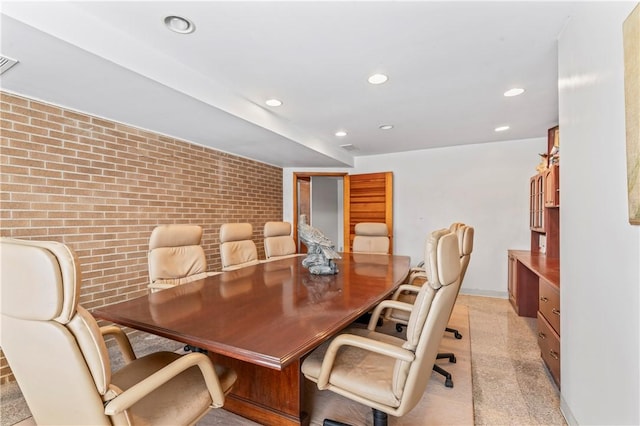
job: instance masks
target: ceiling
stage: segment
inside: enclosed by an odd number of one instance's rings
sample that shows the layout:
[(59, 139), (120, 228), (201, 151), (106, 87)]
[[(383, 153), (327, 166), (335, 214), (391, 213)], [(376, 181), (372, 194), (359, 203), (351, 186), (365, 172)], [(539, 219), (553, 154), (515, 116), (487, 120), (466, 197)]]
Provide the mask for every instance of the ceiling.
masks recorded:
[[(1, 55), (20, 61), (0, 77), (2, 89), (283, 167), (353, 166), (354, 157), (450, 146), (546, 136), (546, 129), (557, 124), (557, 37), (572, 14), (580, 7), (580, 2), (403, 2), (393, 1), (359, 2), (129, 1), (53, 2), (1, 1)], [(197, 30), (190, 34), (171, 33), (163, 23), (167, 15), (181, 15), (193, 21)], [(385, 84), (371, 85), (366, 80), (373, 73), (385, 73), (389, 78)], [(506, 98), (502, 93), (513, 87), (525, 88), (524, 95)], [(263, 102), (272, 97), (283, 101), (282, 107), (269, 107)], [(508, 131), (494, 132), (496, 126), (509, 125)], [(378, 129), (382, 124), (393, 124), (391, 131)], [(343, 138), (334, 135), (339, 129), (348, 132)]]

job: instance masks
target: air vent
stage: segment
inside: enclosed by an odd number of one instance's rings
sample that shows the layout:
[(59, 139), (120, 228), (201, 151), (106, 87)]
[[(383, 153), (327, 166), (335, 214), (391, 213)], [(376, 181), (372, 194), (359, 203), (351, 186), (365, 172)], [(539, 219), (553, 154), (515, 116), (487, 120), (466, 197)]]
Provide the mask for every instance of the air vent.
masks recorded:
[(343, 144), (339, 146), (347, 151), (355, 151), (359, 149), (354, 145), (352, 144)]
[(18, 63), (18, 61), (4, 56), (0, 56), (0, 74), (2, 74), (8, 70), (17, 63)]

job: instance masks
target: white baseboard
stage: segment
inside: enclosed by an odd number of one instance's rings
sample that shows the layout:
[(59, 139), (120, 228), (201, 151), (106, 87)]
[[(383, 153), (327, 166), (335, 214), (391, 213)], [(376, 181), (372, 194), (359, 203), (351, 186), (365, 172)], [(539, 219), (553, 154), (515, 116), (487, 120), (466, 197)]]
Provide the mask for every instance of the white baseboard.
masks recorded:
[(561, 393), (560, 398), (560, 410), (566, 421), (569, 426), (578, 426), (579, 424), (573, 415), (571, 411)]
[(508, 299), (508, 293), (501, 291), (494, 291), (478, 289), (471, 289), (461, 288), (460, 293), (461, 294), (475, 296), (480, 296), (496, 298), (503, 299)]

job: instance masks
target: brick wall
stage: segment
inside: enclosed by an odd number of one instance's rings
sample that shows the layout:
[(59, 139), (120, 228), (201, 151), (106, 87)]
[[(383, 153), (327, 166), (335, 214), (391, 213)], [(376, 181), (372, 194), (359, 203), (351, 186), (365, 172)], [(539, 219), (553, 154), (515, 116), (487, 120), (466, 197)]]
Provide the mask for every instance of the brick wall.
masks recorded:
[[(10, 94), (0, 92), (1, 111), (0, 174), (0, 235), (14, 238), (61, 241), (74, 249), (79, 257), (83, 278), (80, 304), (89, 309), (144, 295), (148, 284), (147, 263), (148, 238), (157, 224), (188, 223), (201, 225), (204, 229), (203, 242), (210, 270), (220, 270), (218, 231), (221, 224), (228, 222), (251, 222), (254, 228), (254, 240), (263, 259), (262, 232), (265, 221), (282, 220), (282, 169), (147, 131)], [(3, 355), (0, 359), (0, 384), (13, 379)]]

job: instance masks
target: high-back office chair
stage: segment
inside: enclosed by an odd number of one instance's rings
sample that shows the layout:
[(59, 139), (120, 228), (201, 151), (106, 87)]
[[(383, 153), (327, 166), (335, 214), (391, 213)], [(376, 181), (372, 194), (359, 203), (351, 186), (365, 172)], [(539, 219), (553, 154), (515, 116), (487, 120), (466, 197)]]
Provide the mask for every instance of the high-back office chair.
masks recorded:
[(291, 224), (288, 222), (266, 222), (264, 228), (264, 244), (265, 256), (267, 260), (278, 257), (291, 256), (296, 254), (296, 245), (291, 234)]
[[(450, 226), (450, 231), (455, 234), (458, 239), (459, 251), (459, 257), (461, 269), (461, 277), (460, 275), (461, 286), (468, 266), (473, 248), (474, 228), (461, 223), (455, 223)], [(391, 299), (401, 301), (407, 303), (413, 303), (420, 288), (421, 287), (409, 284), (407, 285), (401, 285), (396, 291)], [(408, 324), (409, 316), (406, 312), (391, 309), (386, 311), (384, 318), (396, 322), (396, 330), (401, 331), (403, 325)], [(432, 369), (445, 377), (445, 385), (448, 387), (453, 387), (453, 381), (450, 373), (438, 365), (434, 365)], [(451, 353), (439, 353), (437, 359), (449, 359), (450, 362), (456, 362), (455, 354)], [(445, 331), (453, 333), (456, 339), (461, 339), (462, 337), (458, 330), (446, 326)], [(420, 274), (415, 274), (414, 278), (419, 276), (427, 280), (426, 272), (420, 272)]]
[[(459, 244), (461, 269), (461, 286), (464, 279), (470, 260), (471, 254), (473, 250), (474, 232), (474, 228), (463, 223), (456, 222), (450, 226), (450, 230), (457, 235)], [(462, 337), (458, 330), (447, 327), (446, 331), (454, 334), (457, 339), (461, 339)]]
[[(78, 304), (81, 284), (80, 266), (74, 252), (61, 243), (1, 238), (0, 243), (1, 255), (1, 308), (2, 332), (0, 344), (37, 424), (116, 425), (144, 425), (159, 424), (192, 425), (212, 408), (223, 406), (225, 394), (236, 380), (236, 372), (213, 365), (206, 355), (195, 353), (182, 356), (172, 352), (157, 352), (137, 359), (126, 336), (118, 326), (100, 327), (90, 313)], [(113, 335), (122, 351), (126, 366), (112, 374), (108, 351), (104, 339), (106, 335)]]
[(200, 244), (203, 232), (201, 227), (197, 225), (180, 224), (158, 225), (152, 232), (150, 237), (148, 259), (150, 282), (149, 287), (152, 292), (198, 280), (217, 273), (207, 271), (207, 264), (204, 250)]
[(259, 263), (256, 246), (252, 239), (252, 225), (249, 223), (230, 223), (221, 225), (220, 232), (220, 252), (222, 264), (222, 270), (227, 271), (253, 265)]
[(355, 235), (352, 247), (352, 252), (367, 253), (388, 254), (390, 246), (389, 232), (386, 224), (384, 223), (363, 222), (355, 225)]
[[(430, 282), (422, 287), (413, 305), (386, 299), (376, 307), (367, 329), (351, 328), (314, 350), (302, 363), (302, 371), (306, 378), (316, 383), (319, 389), (332, 391), (373, 408), (374, 426), (387, 425), (387, 414), (400, 417), (413, 409), (423, 396), (444, 330), (454, 305), (460, 283), (460, 264), (458, 260), (458, 244), (455, 235), (444, 229), (432, 233), (428, 241), (427, 272)], [(407, 328), (406, 340), (375, 331), (377, 319), (383, 309), (401, 309), (411, 313)]]
[[(460, 255), (460, 260), (462, 268), (461, 273), (461, 280), (463, 282), (470, 259), (471, 253), (473, 249), (474, 228), (459, 222), (455, 222), (450, 225), (449, 230), (457, 235), (459, 241)], [(405, 284), (416, 286), (422, 285), (426, 280), (426, 276), (424, 268), (424, 262), (420, 262), (417, 267), (411, 268), (410, 273)], [(396, 291), (397, 300), (403, 301), (411, 304), (415, 297), (415, 291), (411, 291), (409, 287), (409, 290), (400, 290)], [(405, 313), (397, 312), (396, 321), (399, 325), (397, 330), (401, 332), (401, 324), (405, 324), (409, 317)], [(460, 339), (462, 336), (457, 333), (456, 338)], [(387, 312), (387, 317), (394, 312)], [(447, 331), (454, 332), (448, 329)]]

